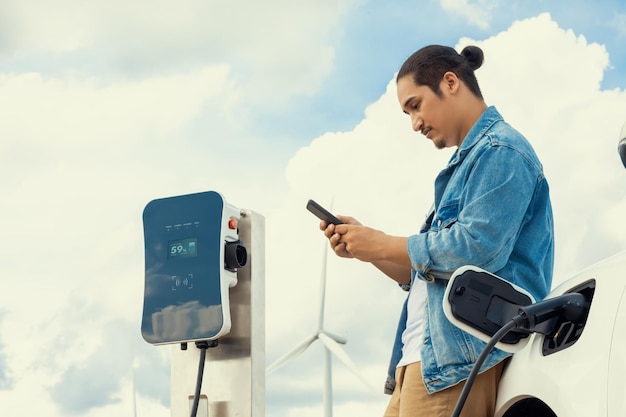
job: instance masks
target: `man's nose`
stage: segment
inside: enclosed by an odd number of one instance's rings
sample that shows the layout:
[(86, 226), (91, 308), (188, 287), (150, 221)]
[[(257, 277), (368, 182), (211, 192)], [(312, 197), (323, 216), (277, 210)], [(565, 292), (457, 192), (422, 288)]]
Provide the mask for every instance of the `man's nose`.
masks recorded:
[(418, 132), (421, 130), (423, 123), (422, 118), (417, 115), (411, 115), (411, 117), (412, 127), (414, 131)]

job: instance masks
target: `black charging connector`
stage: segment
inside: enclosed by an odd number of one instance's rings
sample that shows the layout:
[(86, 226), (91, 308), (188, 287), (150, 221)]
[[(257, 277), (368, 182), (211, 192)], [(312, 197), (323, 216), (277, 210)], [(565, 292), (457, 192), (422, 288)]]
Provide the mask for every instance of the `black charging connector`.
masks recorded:
[(533, 304), (519, 307), (518, 313), (522, 318), (524, 322), (520, 327), (528, 331), (543, 334), (549, 334), (553, 329), (557, 319), (561, 317), (574, 322), (580, 320), (584, 315), (589, 306), (584, 295), (579, 293), (568, 293)]

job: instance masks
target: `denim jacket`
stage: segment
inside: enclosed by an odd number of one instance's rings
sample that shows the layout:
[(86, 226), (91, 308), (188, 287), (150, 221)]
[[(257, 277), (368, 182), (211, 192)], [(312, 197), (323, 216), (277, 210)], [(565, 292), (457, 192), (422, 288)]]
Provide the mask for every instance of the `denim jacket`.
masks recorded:
[[(435, 181), (435, 197), (434, 212), (418, 234), (409, 237), (407, 247), (413, 270), (413, 278), (427, 281), (427, 298), (424, 321), (424, 343), (421, 351), (423, 380), (427, 390), (432, 393), (452, 386), (467, 378), (485, 343), (457, 328), (448, 321), (443, 312), (443, 297), (449, 276), (458, 268), (465, 265), (474, 265), (491, 272), (527, 290), (537, 301), (542, 299), (549, 293), (553, 271), (554, 241), (553, 219), (548, 185), (543, 173), (542, 166), (528, 141), (508, 124), (494, 107), (489, 107), (477, 121)], [(401, 336), (406, 324), (406, 305), (405, 301), (395, 340), (385, 392), (394, 387), (393, 373), (401, 355), (402, 344)], [(495, 365), (507, 357), (508, 353), (494, 349), (481, 368), (481, 372)]]

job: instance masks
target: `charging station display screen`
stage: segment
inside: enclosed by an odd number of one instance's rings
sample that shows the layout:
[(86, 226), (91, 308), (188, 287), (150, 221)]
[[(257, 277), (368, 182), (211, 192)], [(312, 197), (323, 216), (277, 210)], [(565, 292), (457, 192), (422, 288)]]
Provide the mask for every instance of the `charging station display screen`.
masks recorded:
[(168, 258), (188, 258), (197, 256), (197, 241), (198, 239), (194, 237), (180, 240), (170, 241), (168, 245)]

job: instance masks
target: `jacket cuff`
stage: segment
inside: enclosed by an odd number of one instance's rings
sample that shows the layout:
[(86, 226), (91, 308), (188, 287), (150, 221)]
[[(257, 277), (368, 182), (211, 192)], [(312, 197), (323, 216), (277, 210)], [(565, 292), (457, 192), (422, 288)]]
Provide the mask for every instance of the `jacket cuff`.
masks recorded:
[(384, 390), (384, 394), (392, 395), (395, 388), (396, 383), (395, 378), (388, 376), (386, 380)]

